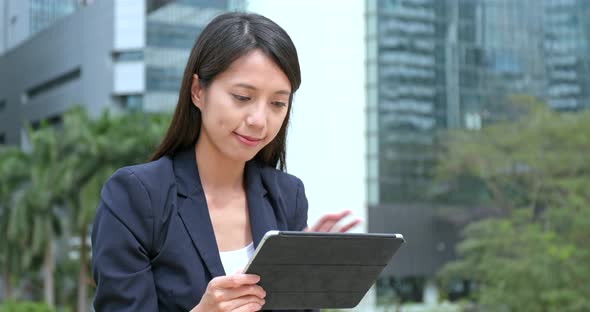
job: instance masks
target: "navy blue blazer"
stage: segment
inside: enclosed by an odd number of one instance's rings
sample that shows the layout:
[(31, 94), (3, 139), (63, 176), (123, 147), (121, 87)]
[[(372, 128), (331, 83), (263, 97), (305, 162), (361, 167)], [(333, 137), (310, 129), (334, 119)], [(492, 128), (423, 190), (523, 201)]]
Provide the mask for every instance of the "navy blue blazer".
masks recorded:
[[(92, 230), (92, 273), (97, 286), (94, 304), (96, 311), (188, 311), (198, 304), (210, 279), (226, 274), (222, 265), (196, 163), (194, 149), (190, 148), (179, 153), (173, 157), (165, 157), (149, 163), (123, 168), (115, 172), (104, 185)], [(302, 230), (307, 224), (308, 205), (302, 182), (296, 177), (269, 167), (264, 167), (253, 161), (248, 161), (245, 170), (245, 185), (253, 242), (256, 247), (268, 230)]]

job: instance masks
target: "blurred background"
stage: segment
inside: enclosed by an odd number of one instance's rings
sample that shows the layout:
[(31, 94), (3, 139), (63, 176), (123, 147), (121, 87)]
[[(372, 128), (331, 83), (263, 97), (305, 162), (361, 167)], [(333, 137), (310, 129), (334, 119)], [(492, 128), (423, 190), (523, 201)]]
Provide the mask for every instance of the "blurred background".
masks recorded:
[(201, 30), (214, 16), (227, 11), (249, 11), (266, 15), (287, 30), (299, 51), (303, 82), (295, 98), (288, 142), (288, 171), (304, 180), (310, 204), (309, 224), (325, 213), (348, 209), (365, 221), (356, 231), (402, 233), (408, 240), (355, 311), (590, 311), (590, 147), (590, 0), (85, 0), (0, 0), (0, 311), (91, 311), (94, 283), (89, 272), (91, 226), (101, 186), (118, 167), (146, 161), (168, 125), (190, 49)]

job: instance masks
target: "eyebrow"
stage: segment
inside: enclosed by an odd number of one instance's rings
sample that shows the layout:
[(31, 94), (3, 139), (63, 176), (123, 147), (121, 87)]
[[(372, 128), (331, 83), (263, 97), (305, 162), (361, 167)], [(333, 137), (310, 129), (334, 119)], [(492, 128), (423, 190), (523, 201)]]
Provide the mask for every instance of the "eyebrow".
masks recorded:
[[(237, 83), (239, 84), (235, 84), (234, 87), (242, 87), (248, 89), (254, 90), (258, 90), (257, 88), (251, 85), (242, 83)], [(288, 95), (288, 97), (291, 93), (290, 91), (284, 90), (278, 90), (280, 91), (276, 91), (275, 94), (279, 94)]]

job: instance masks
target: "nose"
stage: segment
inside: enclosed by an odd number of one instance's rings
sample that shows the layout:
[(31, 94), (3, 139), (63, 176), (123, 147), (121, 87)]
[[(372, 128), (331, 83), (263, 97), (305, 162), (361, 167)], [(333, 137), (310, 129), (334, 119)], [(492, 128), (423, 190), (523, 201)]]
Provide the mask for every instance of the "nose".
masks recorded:
[(267, 116), (267, 106), (262, 100), (252, 105), (246, 117), (246, 124), (251, 127), (259, 128), (263, 129), (266, 125)]

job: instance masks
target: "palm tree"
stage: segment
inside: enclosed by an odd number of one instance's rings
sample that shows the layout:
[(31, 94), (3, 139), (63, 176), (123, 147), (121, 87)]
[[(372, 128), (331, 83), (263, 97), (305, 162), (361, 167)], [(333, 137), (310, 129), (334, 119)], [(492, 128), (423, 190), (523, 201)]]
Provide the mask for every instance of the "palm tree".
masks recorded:
[[(14, 201), (14, 209), (2, 209), (2, 214), (11, 217), (2, 219), (3, 230), (16, 241), (13, 252), (6, 253), (12, 256), (12, 263), (22, 263), (24, 268), (34, 272), (39, 268), (39, 259), (42, 259), (41, 269), (43, 277), (44, 298), (47, 304), (54, 306), (55, 302), (55, 242), (63, 227), (68, 226), (71, 233), (80, 239), (80, 266), (78, 295), (80, 304), (77, 310), (86, 311), (88, 275), (88, 247), (86, 243), (88, 227), (93, 217), (98, 198), (98, 193), (103, 183), (115, 169), (109, 165), (108, 150), (115, 140), (109, 140), (106, 136), (110, 128), (111, 119), (106, 112), (99, 121), (92, 121), (82, 109), (74, 108), (65, 114), (62, 130), (50, 127), (43, 123), (38, 130), (29, 129), (28, 134), (32, 149), (28, 155), (15, 148), (12, 154), (21, 153), (29, 162), (24, 166), (15, 166), (11, 163), (3, 161), (2, 172), (8, 173), (8, 168), (24, 168), (19, 172), (26, 183), (21, 183), (21, 189), (16, 195), (8, 187), (8, 174), (2, 174), (2, 192), (11, 195), (1, 202)], [(3, 275), (5, 280), (10, 280), (11, 273)], [(5, 245), (12, 240), (5, 240)], [(13, 246), (8, 244), (5, 249)]]
[(9, 298), (13, 297), (12, 287), (13, 282), (12, 279), (13, 275), (22, 269), (23, 259), (18, 251), (21, 246), (18, 238), (24, 235), (8, 235), (10, 222), (14, 213), (13, 205), (14, 201), (14, 195), (18, 190), (23, 188), (23, 184), (28, 180), (28, 167), (30, 162), (28, 156), (17, 148), (13, 147), (0, 150), (0, 233), (3, 233), (4, 239), (0, 240), (0, 264), (2, 279), (3, 289), (5, 289), (5, 297)]
[(146, 161), (160, 140), (170, 120), (170, 114), (143, 114), (138, 112), (113, 116), (106, 111), (96, 119), (90, 118), (84, 109), (76, 107), (64, 114), (64, 123), (61, 129), (52, 128), (43, 123), (39, 129), (27, 131), (32, 149), (28, 154), (16, 148), (0, 152), (0, 233), (6, 233), (7, 239), (0, 241), (0, 261), (5, 288), (10, 294), (11, 278), (16, 271), (27, 269), (34, 271), (41, 267), (44, 285), (44, 298), (49, 305), (54, 306), (55, 241), (62, 233), (62, 229), (67, 227), (69, 233), (79, 239), (79, 262), (77, 311), (87, 311), (88, 285), (93, 282), (89, 276), (89, 248), (87, 242), (89, 230), (98, 202), (102, 185), (117, 168)]
[(111, 117), (106, 111), (98, 120), (92, 120), (82, 108), (74, 108), (64, 115), (64, 131), (63, 135), (64, 149), (64, 157), (62, 161), (64, 176), (61, 184), (63, 188), (60, 192), (69, 209), (68, 213), (70, 230), (79, 240), (79, 263), (77, 305), (78, 312), (87, 310), (87, 302), (88, 296), (87, 289), (90, 279), (88, 275), (88, 250), (87, 241), (89, 225), (94, 215), (94, 210), (98, 203), (99, 193), (102, 185), (114, 170), (108, 159), (108, 154), (109, 147), (119, 143), (108, 139), (108, 134), (111, 127)]
[(79, 248), (80, 262), (78, 280), (78, 311), (85, 311), (87, 307), (87, 287), (91, 280), (88, 276), (88, 251), (87, 240), (89, 228), (95, 213), (102, 186), (116, 168), (145, 161), (161, 139), (169, 119), (167, 114), (147, 115), (136, 113), (111, 116), (107, 110), (98, 119), (92, 119), (82, 108), (75, 108), (64, 115), (64, 132), (62, 137), (63, 143), (64, 157), (61, 162), (63, 169), (62, 183), (63, 189), (59, 192), (69, 208), (69, 214), (71, 230), (78, 237), (80, 244)]
[(55, 189), (56, 182), (60, 181), (61, 172), (58, 167), (60, 160), (60, 149), (57, 130), (43, 123), (40, 128), (34, 131), (29, 129), (28, 133), (32, 148), (29, 155), (30, 163), (28, 169), (28, 183), (24, 185), (22, 191), (17, 194), (13, 213), (8, 228), (8, 234), (12, 237), (21, 237), (21, 241), (26, 242), (28, 248), (22, 248), (23, 256), (27, 266), (31, 265), (34, 258), (42, 258), (42, 269), (44, 297), (46, 303), (51, 306), (55, 305), (54, 272), (55, 267), (54, 244), (54, 239), (59, 233), (62, 227), (60, 218), (63, 213), (63, 209)]

